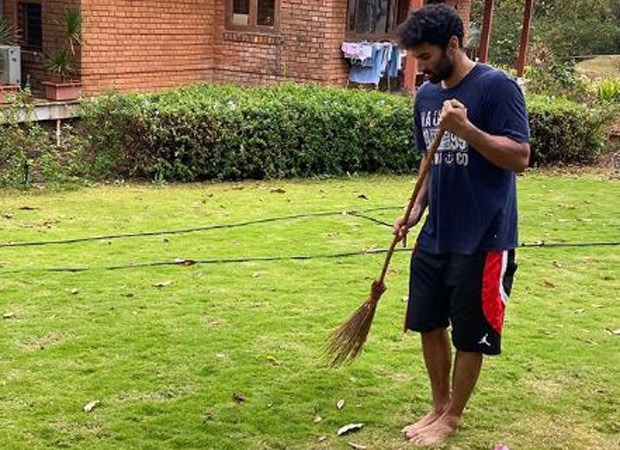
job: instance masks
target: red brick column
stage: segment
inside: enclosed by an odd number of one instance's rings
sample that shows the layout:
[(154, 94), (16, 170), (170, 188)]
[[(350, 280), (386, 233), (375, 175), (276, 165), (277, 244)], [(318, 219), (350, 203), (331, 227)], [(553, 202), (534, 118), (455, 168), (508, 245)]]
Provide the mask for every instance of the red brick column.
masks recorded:
[[(410, 51), (408, 51), (405, 62), (404, 81), (404, 87), (406, 92), (413, 93), (415, 90), (415, 83), (416, 75), (418, 71), (418, 65), (416, 59)], [(416, 11), (421, 8), (424, 4), (424, 0), (410, 0), (410, 12)]]

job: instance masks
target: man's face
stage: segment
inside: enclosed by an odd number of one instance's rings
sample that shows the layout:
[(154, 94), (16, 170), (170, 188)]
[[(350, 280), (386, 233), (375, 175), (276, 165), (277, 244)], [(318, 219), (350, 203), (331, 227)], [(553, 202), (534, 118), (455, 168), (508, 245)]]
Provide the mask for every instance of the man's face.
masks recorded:
[(448, 56), (447, 51), (436, 45), (424, 43), (412, 49), (412, 53), (417, 60), (419, 70), (427, 76), (430, 82), (436, 84), (449, 78), (452, 74), (454, 70), (454, 61)]

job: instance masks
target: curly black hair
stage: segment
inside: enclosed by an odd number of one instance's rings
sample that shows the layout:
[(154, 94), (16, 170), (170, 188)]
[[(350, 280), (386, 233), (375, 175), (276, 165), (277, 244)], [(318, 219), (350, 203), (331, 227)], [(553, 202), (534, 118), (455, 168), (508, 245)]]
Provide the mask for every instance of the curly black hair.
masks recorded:
[(462, 20), (457, 11), (453, 8), (444, 4), (430, 4), (412, 13), (406, 21), (398, 27), (397, 34), (402, 44), (405, 48), (413, 48), (425, 43), (437, 45), (446, 50), (452, 36), (457, 36), (459, 43), (459, 47), (463, 46), (464, 29)]

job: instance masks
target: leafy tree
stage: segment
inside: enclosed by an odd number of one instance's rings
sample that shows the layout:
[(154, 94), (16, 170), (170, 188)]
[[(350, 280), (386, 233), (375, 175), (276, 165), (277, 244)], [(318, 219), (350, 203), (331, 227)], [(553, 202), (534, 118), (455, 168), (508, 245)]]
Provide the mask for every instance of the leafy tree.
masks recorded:
[[(531, 39), (532, 42), (545, 44), (558, 57), (563, 58), (591, 54), (620, 54), (620, 0), (591, 0), (585, 1), (563, 0), (539, 0), (535, 2)], [(513, 64), (517, 58), (525, 0), (495, 0), (493, 26), (490, 49), (490, 60), (496, 63)], [(478, 27), (482, 22), (484, 1), (472, 3), (472, 23)]]

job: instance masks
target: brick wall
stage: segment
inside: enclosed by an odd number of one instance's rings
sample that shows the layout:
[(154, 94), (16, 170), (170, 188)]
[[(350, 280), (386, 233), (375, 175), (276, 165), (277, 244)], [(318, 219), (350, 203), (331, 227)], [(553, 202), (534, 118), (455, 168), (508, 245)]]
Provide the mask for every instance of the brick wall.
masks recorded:
[(3, 15), (6, 21), (10, 24), (16, 25), (17, 11), (17, 1), (13, 0), (4, 0), (3, 7)]
[[(126, 91), (144, 91), (198, 82), (227, 82), (241, 84), (262, 84), (290, 80), (344, 86), (349, 71), (339, 48), (345, 36), (347, 0), (280, 0), (280, 28), (273, 33), (262, 33), (233, 31), (226, 29), (226, 0), (43, 0), (43, 30), (44, 52), (48, 51), (64, 38), (56, 22), (62, 17), (63, 9), (69, 5), (80, 6), (84, 18), (83, 35), (84, 43), (78, 56), (81, 61), (79, 74), (84, 84), (84, 93), (92, 95), (113, 87)], [(35, 86), (45, 77), (43, 54), (23, 53), (23, 80), (29, 78)], [(4, 0), (5, 15), (11, 23), (18, 23), (18, 0)], [(459, 0), (459, 11), (468, 25), (471, 0)]]
[(345, 85), (348, 77), (348, 68), (341, 51), (341, 46), (346, 32), (347, 14), (347, 2), (343, 1), (330, 1), (331, 6), (326, 15), (327, 21), (325, 31), (326, 60), (324, 69), (326, 76), (326, 82), (331, 85)]
[(82, 78), (85, 94), (93, 94), (112, 87), (127, 91), (144, 91), (198, 82), (210, 81), (214, 61), (212, 47), (213, 3), (217, 0), (81, 0), (86, 23), (84, 29), (85, 44), (82, 50)]
[(239, 31), (230, 31), (226, 29), (226, 11), (225, 2), (218, 2), (215, 12), (216, 21), (215, 34), (215, 61), (214, 80), (220, 82), (229, 82), (243, 84), (270, 83), (288, 80), (308, 82), (326, 83), (344, 79), (344, 64), (340, 54), (336, 52), (344, 36), (346, 9), (344, 2), (333, 1), (280, 0), (280, 28), (272, 33), (263, 33)]
[(466, 40), (470, 25), (471, 0), (458, 0), (458, 10), (461, 17), (463, 19), (465, 31), (465, 38)]
[[(243, 84), (270, 83), (286, 80), (308, 81), (332, 85), (345, 85), (348, 74), (348, 68), (340, 50), (341, 44), (345, 38), (347, 7), (348, 2), (343, 0), (324, 0), (320, 1), (294, 0), (281, 0), (280, 9), (280, 28), (273, 34), (232, 31), (227, 31), (225, 23), (226, 8), (224, 0), (218, 3), (215, 13), (216, 23), (214, 39), (215, 50), (214, 73), (214, 81)], [(469, 17), (471, 0), (459, 0), (458, 10), (464, 20), (466, 31), (469, 27)]]
[(261, 33), (249, 33), (226, 30), (226, 6), (224, 1), (216, 1), (214, 16), (215, 21), (213, 30), (214, 42), (214, 81), (221, 82), (245, 84), (262, 83), (273, 83), (282, 79), (287, 70), (286, 62), (283, 57), (284, 51), (284, 39), (281, 34)]

